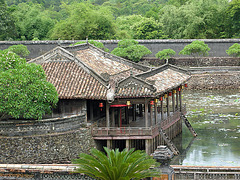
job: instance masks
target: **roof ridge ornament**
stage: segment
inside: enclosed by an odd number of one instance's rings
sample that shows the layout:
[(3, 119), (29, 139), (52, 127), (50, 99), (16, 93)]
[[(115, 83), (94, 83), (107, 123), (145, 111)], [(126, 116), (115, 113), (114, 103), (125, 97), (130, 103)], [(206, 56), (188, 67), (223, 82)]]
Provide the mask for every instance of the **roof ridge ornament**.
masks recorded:
[(167, 58), (166, 60), (166, 64), (168, 65), (169, 64), (169, 60)]
[(60, 46), (61, 46), (60, 38), (58, 38), (57, 45)]

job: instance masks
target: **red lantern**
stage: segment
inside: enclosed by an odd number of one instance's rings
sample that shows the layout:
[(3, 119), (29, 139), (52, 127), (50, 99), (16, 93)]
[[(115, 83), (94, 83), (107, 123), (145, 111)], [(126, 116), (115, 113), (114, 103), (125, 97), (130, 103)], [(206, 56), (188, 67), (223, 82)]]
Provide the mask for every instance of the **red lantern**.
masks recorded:
[(168, 96), (172, 96), (172, 92), (170, 92), (169, 91)]
[(161, 101), (163, 101), (163, 97), (162, 96), (158, 99)]
[(150, 105), (154, 105), (154, 101), (150, 101)]
[(101, 108), (101, 112), (104, 105), (102, 104), (104, 103), (99, 103), (99, 107)]
[(189, 86), (186, 84), (183, 85), (187, 88)]

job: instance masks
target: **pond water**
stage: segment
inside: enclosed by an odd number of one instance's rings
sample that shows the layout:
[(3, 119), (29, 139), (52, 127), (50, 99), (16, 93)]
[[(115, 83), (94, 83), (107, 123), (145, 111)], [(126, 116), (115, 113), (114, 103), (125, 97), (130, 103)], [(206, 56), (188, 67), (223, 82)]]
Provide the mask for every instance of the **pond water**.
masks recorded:
[(186, 127), (183, 123), (183, 131), (182, 135), (174, 140), (174, 142), (182, 154), (178, 156), (175, 156), (170, 164), (179, 165), (213, 166), (240, 166), (240, 90), (230, 90), (200, 91), (194, 90), (196, 91), (184, 91), (183, 95), (184, 103), (186, 103), (188, 112), (187, 117), (198, 135), (195, 139)]

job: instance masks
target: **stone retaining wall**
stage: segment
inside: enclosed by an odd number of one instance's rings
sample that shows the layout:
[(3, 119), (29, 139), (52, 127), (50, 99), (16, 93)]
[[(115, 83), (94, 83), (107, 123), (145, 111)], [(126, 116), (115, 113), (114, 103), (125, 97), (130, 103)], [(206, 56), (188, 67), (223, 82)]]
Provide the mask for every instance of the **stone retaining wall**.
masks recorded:
[(31, 124), (31, 121), (27, 123), (23, 124), (10, 122), (11, 123), (1, 123), (0, 128), (1, 132), (0, 141), (0, 164), (3, 163), (9, 164), (10, 163), (17, 164), (21, 163), (24, 164), (28, 164), (65, 163), (70, 163), (72, 159), (77, 158), (79, 153), (83, 152), (88, 153), (91, 148), (96, 146), (94, 140), (92, 139), (90, 127), (86, 127), (86, 124), (82, 117), (73, 116), (73, 118), (61, 119), (57, 121), (52, 120), (44, 120), (44, 123), (39, 123)]
[[(188, 57), (177, 57), (169, 59), (169, 63), (175, 65), (175, 66), (186, 67), (198, 67), (217, 66), (240, 66), (240, 58), (228, 57), (202, 57), (198, 58)], [(160, 60), (156, 58), (145, 58), (139, 63), (147, 65), (160, 66), (164, 64), (165, 62), (165, 60)]]
[(207, 72), (201, 73), (201, 72), (193, 74), (192, 73), (192, 77), (188, 82), (188, 88), (191, 89), (206, 89), (204, 90), (210, 89), (208, 90), (217, 89), (240, 89), (240, 72), (238, 71), (234, 72)]

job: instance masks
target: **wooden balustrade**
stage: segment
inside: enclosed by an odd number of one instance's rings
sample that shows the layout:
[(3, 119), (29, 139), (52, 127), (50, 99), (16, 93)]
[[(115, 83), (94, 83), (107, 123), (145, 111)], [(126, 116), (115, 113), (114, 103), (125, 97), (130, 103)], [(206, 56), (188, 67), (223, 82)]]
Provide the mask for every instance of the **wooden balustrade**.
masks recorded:
[[(92, 127), (92, 136), (104, 137), (109, 136), (150, 136), (157, 135), (159, 132), (159, 128), (161, 128), (164, 130), (168, 128), (178, 121), (180, 118), (181, 112), (177, 111), (175, 112), (159, 123), (154, 126), (150, 127)], [(182, 109), (182, 112), (186, 112), (186, 108), (185, 105)]]

